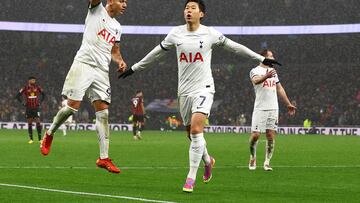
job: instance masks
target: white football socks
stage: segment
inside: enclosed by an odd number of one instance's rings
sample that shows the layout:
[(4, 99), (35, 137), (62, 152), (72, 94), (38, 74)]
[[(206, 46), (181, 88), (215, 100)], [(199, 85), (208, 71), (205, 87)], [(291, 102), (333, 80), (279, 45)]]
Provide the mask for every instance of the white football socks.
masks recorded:
[(107, 109), (100, 111), (96, 112), (96, 122), (95, 124), (98, 137), (99, 140), (100, 156), (101, 159), (105, 159), (108, 158), (109, 144), (109, 133), (108, 114), (108, 109)]
[(269, 164), (270, 161), (272, 157), (274, 150), (275, 140), (267, 140), (266, 143), (266, 149), (265, 164)]
[(202, 158), (203, 162), (204, 160), (205, 165), (209, 165), (211, 163), (210, 156), (208, 153), (206, 145), (206, 141), (205, 143), (204, 152)]
[(53, 135), (56, 131), (67, 119), (70, 116), (77, 112), (77, 110), (68, 106), (64, 106), (66, 107), (61, 108), (58, 112), (56, 116), (54, 117), (53, 122), (50, 127), (47, 131), (47, 132), (49, 135)]
[(196, 178), (197, 171), (203, 156), (206, 143), (202, 132), (198, 134), (194, 134), (196, 135), (191, 134), (191, 142), (189, 152), (189, 165), (190, 167), (189, 172), (187, 177), (192, 179), (195, 180)]

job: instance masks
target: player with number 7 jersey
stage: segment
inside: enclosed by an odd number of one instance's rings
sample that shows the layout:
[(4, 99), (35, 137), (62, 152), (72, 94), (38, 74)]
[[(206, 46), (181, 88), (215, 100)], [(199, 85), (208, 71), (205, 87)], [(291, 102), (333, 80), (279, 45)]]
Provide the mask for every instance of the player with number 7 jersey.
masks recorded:
[(252, 51), (246, 47), (227, 38), (221, 33), (213, 28), (200, 24), (201, 19), (205, 16), (205, 3), (201, 0), (188, 0), (185, 5), (184, 10), (184, 17), (186, 24), (174, 27), (163, 41), (148, 54), (139, 62), (135, 64), (129, 69), (118, 77), (125, 78), (134, 73), (150, 67), (151, 63), (160, 59), (169, 49), (176, 48), (178, 68), (178, 92), (180, 111), (184, 124), (187, 129), (188, 135), (191, 140), (189, 155), (189, 163), (190, 167), (183, 190), (185, 192), (193, 192), (197, 170), (202, 158), (205, 164), (205, 170), (203, 178), (204, 183), (208, 183), (212, 177), (212, 168), (216, 160), (209, 155), (206, 146), (206, 142), (203, 135), (205, 120), (209, 117), (215, 91), (214, 81), (211, 69), (211, 61), (213, 48), (217, 46), (222, 47), (235, 53), (267, 64), (279, 64), (274, 60), (268, 59)]

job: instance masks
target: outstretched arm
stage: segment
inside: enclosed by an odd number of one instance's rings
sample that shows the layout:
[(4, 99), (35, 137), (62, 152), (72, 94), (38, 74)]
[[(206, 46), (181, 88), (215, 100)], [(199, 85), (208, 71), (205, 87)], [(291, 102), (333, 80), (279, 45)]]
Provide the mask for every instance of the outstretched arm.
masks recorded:
[(112, 48), (111, 52), (112, 60), (118, 64), (118, 72), (122, 73), (126, 70), (127, 66), (121, 54), (120, 48), (120, 44), (119, 43), (115, 43), (115, 44)]
[(223, 45), (225, 49), (235, 53), (242, 56), (250, 58), (254, 60), (256, 60), (260, 62), (264, 61), (265, 57), (262, 56), (258, 54), (246, 47), (227, 38)]
[(296, 109), (296, 107), (292, 104), (291, 103), (288, 98), (284, 88), (283, 87), (279, 82), (276, 86), (277, 90), (277, 93), (281, 99), (285, 104), (287, 106), (289, 115), (291, 116), (295, 115)]
[(167, 51), (173, 47), (174, 47), (174, 42), (175, 44), (173, 37), (174, 29), (172, 29), (163, 41), (145, 56), (142, 60), (135, 64), (130, 68), (120, 75), (119, 78), (125, 78), (133, 74), (134, 72), (143, 70), (147, 68), (154, 62), (160, 59)]
[(166, 52), (167, 51), (160, 46), (162, 45), (158, 45), (150, 52), (139, 62), (133, 65), (132, 68), (135, 71), (146, 69), (150, 65), (154, 62), (161, 58)]
[(259, 54), (256, 53), (243, 45), (240, 44), (235, 42), (230, 39), (227, 38), (224, 42), (223, 44), (224, 48), (239, 55), (250, 58), (254, 60), (256, 60), (262, 63), (271, 67), (273, 66), (273, 64), (281, 65), (280, 63), (274, 60), (265, 58)]
[(159, 45), (158, 45), (150, 52), (139, 62), (135, 64), (129, 69), (127, 70), (118, 77), (121, 78), (125, 78), (133, 74), (134, 72), (143, 70), (149, 67), (150, 65), (151, 64), (162, 57), (166, 52), (166, 50)]

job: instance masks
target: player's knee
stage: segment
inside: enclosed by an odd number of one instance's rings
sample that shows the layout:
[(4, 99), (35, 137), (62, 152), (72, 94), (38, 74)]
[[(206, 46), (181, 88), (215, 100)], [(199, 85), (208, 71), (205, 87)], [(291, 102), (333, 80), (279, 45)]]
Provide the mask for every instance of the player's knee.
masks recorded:
[(190, 131), (191, 134), (196, 134), (203, 133), (203, 126), (199, 125), (192, 125)]
[(107, 102), (99, 100), (95, 101), (94, 100), (93, 105), (94, 107), (96, 112), (102, 111), (107, 109), (109, 108), (109, 104)]
[(273, 140), (275, 137), (275, 131), (271, 130), (267, 130), (266, 132), (266, 136), (268, 140)]
[(257, 141), (259, 139), (260, 135), (260, 133), (258, 132), (253, 132), (251, 135), (251, 139), (255, 141)]
[(81, 103), (81, 101), (77, 101), (69, 99), (68, 98), (67, 106), (71, 108), (72, 109), (77, 111), (80, 107)]

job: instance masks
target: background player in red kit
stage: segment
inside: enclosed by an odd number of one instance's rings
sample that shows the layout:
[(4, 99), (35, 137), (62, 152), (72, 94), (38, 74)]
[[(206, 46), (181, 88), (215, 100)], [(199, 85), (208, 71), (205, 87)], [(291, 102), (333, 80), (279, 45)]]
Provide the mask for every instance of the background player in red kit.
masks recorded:
[[(28, 82), (29, 83), (22, 88), (21, 88), (19, 92), (16, 97), (19, 102), (23, 104), (26, 108), (26, 116), (28, 124), (28, 130), (30, 141), (29, 139), (29, 144), (33, 144), (33, 136), (32, 125), (33, 119), (36, 123), (36, 126), (38, 134), (38, 140), (41, 141), (41, 135), (42, 127), (40, 123), (40, 106), (43, 101), (45, 98), (45, 94), (42, 88), (36, 84), (36, 78), (34, 77), (29, 77)], [(25, 98), (25, 102), (22, 101), (22, 97)]]
[(131, 100), (131, 109), (133, 116), (133, 135), (135, 140), (142, 139), (141, 135), (141, 131), (144, 129), (145, 121), (144, 123), (145, 111), (143, 99), (143, 92), (140, 90), (139, 89), (136, 93), (135, 98), (134, 96)]

